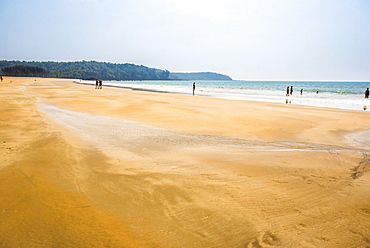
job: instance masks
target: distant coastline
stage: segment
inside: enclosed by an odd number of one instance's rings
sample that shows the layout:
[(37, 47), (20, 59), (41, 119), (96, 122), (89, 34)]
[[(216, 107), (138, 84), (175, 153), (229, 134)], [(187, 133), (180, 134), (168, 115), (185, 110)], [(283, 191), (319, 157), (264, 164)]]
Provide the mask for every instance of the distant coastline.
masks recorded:
[(226, 81), (233, 80), (232, 78), (226, 75), (221, 74), (212, 72), (193, 72), (185, 73), (181, 72), (172, 73), (171, 71), (170, 76), (170, 78), (176, 80), (221, 80)]

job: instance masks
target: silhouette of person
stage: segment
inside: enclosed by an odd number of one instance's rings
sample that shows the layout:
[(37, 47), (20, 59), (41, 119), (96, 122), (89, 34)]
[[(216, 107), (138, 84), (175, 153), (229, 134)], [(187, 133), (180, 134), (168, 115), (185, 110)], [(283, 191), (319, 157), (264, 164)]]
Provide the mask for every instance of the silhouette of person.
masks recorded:
[(289, 87), (288, 85), (287, 89), (286, 96), (289, 96), (289, 91), (290, 93)]
[(369, 88), (367, 88), (365, 92), (365, 98), (369, 98)]
[(102, 89), (102, 80), (99, 80), (99, 89)]
[(194, 81), (193, 86), (193, 97), (194, 95), (196, 83)]
[(292, 95), (293, 91), (293, 86), (291, 86), (290, 89), (290, 95)]
[(1, 82), (3, 82), (3, 78), (4, 77), (0, 76)]
[(96, 85), (95, 89), (98, 89), (99, 82), (100, 81), (96, 79)]
[(303, 91), (303, 89), (300, 90), (300, 95), (302, 95)]

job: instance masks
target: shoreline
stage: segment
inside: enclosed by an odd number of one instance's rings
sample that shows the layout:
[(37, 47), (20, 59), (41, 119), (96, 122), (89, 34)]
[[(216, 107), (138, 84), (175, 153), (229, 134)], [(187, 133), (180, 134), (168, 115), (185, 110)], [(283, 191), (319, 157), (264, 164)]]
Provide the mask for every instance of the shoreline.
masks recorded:
[(364, 112), (279, 104), (228, 100), (214, 98), (108, 88), (96, 90), (91, 86), (76, 84), (71, 80), (37, 80), (20, 79), (16, 84), (0, 84), (0, 114), (7, 117), (0, 120), (2, 141), (0, 173), (0, 223), (0, 244), (11, 247), (63, 246), (78, 247), (98, 246), (127, 247), (302, 247), (367, 247), (370, 225), (369, 208), (370, 164), (368, 160), (369, 150), (358, 146), (345, 136), (355, 133), (364, 138), (368, 133), (369, 112)]
[[(370, 102), (368, 99), (351, 99), (349, 103), (344, 104), (344, 101), (349, 101), (340, 94), (337, 97), (344, 99), (332, 99), (325, 95), (328, 93), (325, 93), (318, 95), (312, 92), (307, 92), (302, 96), (297, 93), (293, 96), (285, 96), (285, 91), (274, 91), (268, 92), (264, 90), (255, 91), (250, 89), (251, 92), (237, 93), (239, 92), (229, 92), (229, 93), (214, 91), (207, 87), (197, 87), (196, 95), (199, 96), (224, 99), (229, 100), (250, 101), (257, 102), (294, 104), (292, 105), (307, 106), (329, 108), (362, 111), (366, 111)], [(105, 81), (105, 87), (120, 88), (141, 91), (178, 94), (189, 95), (193, 95), (189, 87), (187, 88), (182, 85), (174, 85), (170, 87), (170, 85), (164, 85), (150, 84), (151, 81), (138, 81), (134, 83), (123, 83), (126, 81)], [(73, 82), (84, 85), (93, 85), (93, 83), (89, 81), (79, 82), (78, 80)], [(154, 82), (161, 82), (166, 83), (170, 81), (153, 81)], [(138, 84), (141, 82), (145, 82), (148, 85)], [(116, 82), (123, 82), (122, 86)], [(278, 94), (271, 95), (271, 92)], [(189, 81), (180, 81), (183, 82), (191, 82)]]

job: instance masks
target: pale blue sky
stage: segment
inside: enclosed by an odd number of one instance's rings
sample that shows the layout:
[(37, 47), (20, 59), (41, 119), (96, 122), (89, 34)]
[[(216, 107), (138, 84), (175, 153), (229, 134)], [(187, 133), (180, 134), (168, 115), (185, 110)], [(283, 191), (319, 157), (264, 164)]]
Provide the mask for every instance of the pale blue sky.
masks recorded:
[(211, 71), (229, 75), (234, 79), (325, 80), (370, 80), (370, 0), (60, 0), (56, 1), (44, 0), (0, 0), (0, 60), (63, 61), (92, 60), (122, 63), (134, 63), (169, 70), (174, 72), (201, 71)]

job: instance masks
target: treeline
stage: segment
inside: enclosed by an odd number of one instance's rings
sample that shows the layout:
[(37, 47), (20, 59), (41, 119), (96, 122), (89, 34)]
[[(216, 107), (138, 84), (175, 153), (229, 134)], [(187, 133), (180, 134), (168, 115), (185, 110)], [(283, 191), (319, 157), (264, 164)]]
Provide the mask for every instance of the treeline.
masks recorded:
[(192, 72), (188, 73), (170, 73), (170, 75), (171, 79), (186, 80), (231, 80), (233, 79), (228, 76), (217, 73), (209, 72)]
[(27, 76), (50, 77), (72, 78), (77, 79), (90, 79), (113, 80), (170, 80), (170, 72), (167, 70), (162, 70), (154, 68), (150, 68), (142, 65), (128, 64), (130, 63), (121, 64), (105, 62), (89, 61), (65, 62), (54, 62), (50, 61), (46, 62), (26, 61), (8, 61), (4, 60), (0, 62), (0, 68), (3, 76)]
[(50, 61), (46, 62), (28, 61), (12, 61), (2, 60), (0, 63), (0, 74), (4, 76), (25, 76), (48, 77), (55, 77), (81, 79), (120, 80), (233, 80), (228, 76), (217, 73), (209, 72), (171, 73), (167, 70), (163, 70), (154, 68), (150, 68), (145, 66), (126, 63), (123, 64), (117, 63), (90, 61), (64, 62), (56, 62)]
[(3, 75), (10, 76), (32, 77), (45, 77), (45, 76), (50, 74), (50, 71), (43, 68), (32, 66), (17, 65), (15, 66), (2, 68)]

